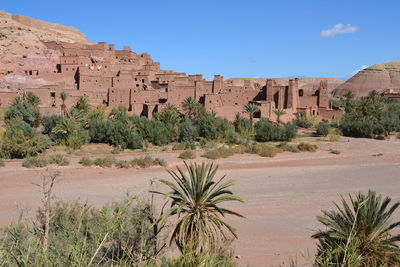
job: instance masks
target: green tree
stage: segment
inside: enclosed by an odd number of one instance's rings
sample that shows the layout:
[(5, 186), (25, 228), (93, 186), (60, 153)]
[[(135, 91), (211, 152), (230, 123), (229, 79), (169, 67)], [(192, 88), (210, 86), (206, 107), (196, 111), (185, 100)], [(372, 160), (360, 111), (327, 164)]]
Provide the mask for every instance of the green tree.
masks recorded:
[(286, 114), (286, 112), (282, 109), (276, 109), (275, 108), (274, 113), (277, 117), (277, 122), (279, 125), (281, 121), (280, 120), (281, 116)]
[(251, 127), (253, 127), (253, 123), (254, 113), (259, 112), (259, 108), (256, 104), (252, 103), (248, 103), (250, 104), (245, 105), (244, 110), (248, 115), (249, 113), (249, 116)]
[(67, 93), (63, 91), (63, 92), (60, 93), (60, 98), (62, 102), (61, 107), (61, 109), (63, 116), (66, 116), (67, 114), (65, 102), (67, 100), (68, 96), (68, 94)]
[(40, 113), (38, 107), (39, 101), (37, 96), (31, 93), (27, 94), (22, 97), (20, 96), (16, 98), (10, 107), (6, 112), (4, 116), (5, 123), (8, 123), (13, 120), (19, 118), (21, 119), (33, 127), (39, 127), (41, 119)]
[(234, 195), (229, 188), (235, 184), (233, 180), (224, 181), (225, 175), (216, 181), (215, 176), (219, 167), (212, 164), (189, 164), (185, 163), (187, 174), (177, 166), (177, 172), (173, 171), (168, 171), (174, 181), (173, 182), (160, 178), (160, 182), (166, 185), (171, 191), (166, 193), (158, 192), (153, 192), (163, 195), (171, 200), (171, 208), (164, 213), (160, 218), (159, 222), (162, 226), (168, 218), (175, 217), (170, 237), (170, 245), (174, 240), (181, 251), (188, 246), (194, 249), (195, 253), (200, 253), (214, 246), (218, 248), (222, 243), (228, 239), (228, 233), (237, 238), (236, 229), (224, 220), (225, 215), (243, 216), (238, 213), (220, 206), (224, 202), (237, 201), (244, 202), (241, 198)]
[(323, 211), (323, 215), (318, 217), (318, 221), (324, 225), (324, 229), (313, 235), (312, 237), (318, 240), (318, 252), (316, 260), (319, 266), (326, 266), (321, 263), (330, 263), (330, 266), (358, 266), (362, 267), (377, 266), (399, 266), (400, 262), (400, 250), (397, 242), (400, 241), (400, 235), (392, 232), (400, 226), (400, 222), (392, 222), (392, 215), (400, 205), (399, 201), (390, 206), (391, 199), (388, 197), (383, 198), (370, 190), (367, 195), (359, 193), (354, 200), (350, 195), (350, 204), (342, 197), (342, 207), (335, 203), (337, 210), (327, 211)]
[(195, 99), (192, 97), (187, 97), (182, 103), (182, 108), (185, 113), (190, 120), (192, 120), (196, 118), (205, 113), (205, 111), (204, 106)]

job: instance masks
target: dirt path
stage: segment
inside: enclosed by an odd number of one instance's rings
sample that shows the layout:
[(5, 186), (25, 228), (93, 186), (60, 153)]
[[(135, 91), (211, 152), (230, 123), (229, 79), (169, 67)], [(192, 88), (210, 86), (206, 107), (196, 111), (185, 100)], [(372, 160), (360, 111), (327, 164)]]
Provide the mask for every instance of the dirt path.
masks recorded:
[[(362, 139), (345, 139), (340, 142), (320, 145), (319, 151), (315, 153), (283, 153), (274, 158), (264, 158), (254, 155), (238, 155), (217, 161), (220, 167), (219, 175), (226, 174), (237, 181), (233, 192), (247, 200), (245, 204), (235, 203), (230, 206), (245, 215), (247, 219), (230, 218), (231, 223), (237, 227), (239, 238), (234, 244), (236, 254), (241, 256), (239, 262), (245, 266), (266, 266), (286, 262), (290, 256), (309, 250), (312, 256), (314, 252), (315, 242), (309, 237), (318, 227), (315, 216), (320, 214), (320, 209), (332, 209), (332, 201), (339, 201), (341, 195), (372, 189), (391, 197), (400, 202), (400, 141), (381, 141)], [(97, 206), (115, 200), (122, 199), (127, 191), (143, 198), (149, 198), (150, 178), (168, 178), (163, 167), (153, 167), (149, 169), (118, 169), (84, 168), (78, 165), (78, 158), (72, 158), (70, 166), (59, 168), (61, 175), (54, 191), (58, 199), (67, 200), (81, 199)], [(40, 195), (34, 183), (38, 183), (43, 170), (28, 170), (20, 167), (21, 161), (7, 162), (6, 167), (0, 169), (0, 225), (4, 225), (17, 218), (21, 210), (32, 216), (40, 203)], [(178, 152), (162, 152), (154, 155), (167, 160), (170, 168), (183, 162), (177, 158)], [(340, 156), (329, 153), (329, 149), (341, 150)], [(395, 215), (400, 219), (400, 211)]]

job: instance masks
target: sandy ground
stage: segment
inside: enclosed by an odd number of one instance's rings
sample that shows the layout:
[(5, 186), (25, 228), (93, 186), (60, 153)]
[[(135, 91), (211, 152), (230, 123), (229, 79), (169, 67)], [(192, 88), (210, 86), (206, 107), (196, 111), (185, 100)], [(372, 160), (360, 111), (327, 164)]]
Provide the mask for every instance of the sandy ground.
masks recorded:
[[(282, 264), (286, 266), (290, 257), (299, 257), (299, 262), (304, 262), (301, 252), (312, 255), (315, 251), (315, 242), (310, 237), (319, 226), (316, 219), (322, 209), (332, 209), (332, 201), (340, 201), (340, 196), (360, 191), (365, 192), (370, 189), (389, 196), (395, 201), (400, 201), (400, 141), (379, 141), (375, 140), (343, 138), (340, 142), (320, 144), (318, 152), (280, 154), (274, 158), (263, 158), (256, 155), (236, 155), (226, 159), (216, 160), (220, 167), (219, 175), (226, 174), (237, 181), (233, 191), (238, 195), (245, 199), (245, 203), (234, 203), (229, 206), (247, 217), (246, 219), (228, 218), (231, 223), (237, 227), (239, 238), (234, 244), (235, 254), (240, 255), (239, 263), (243, 266), (268, 266)], [(119, 169), (115, 168), (105, 169), (95, 167), (85, 168), (77, 164), (79, 157), (71, 158), (71, 166), (59, 167), (61, 174), (54, 190), (58, 200), (71, 200), (78, 199), (89, 202), (97, 206), (107, 202), (124, 198), (126, 191), (148, 200), (151, 178), (169, 178), (163, 167), (154, 167), (147, 169)], [(35, 183), (39, 183), (45, 170), (29, 170), (21, 167), (21, 161), (7, 162), (6, 167), (0, 169), (0, 226), (18, 218), (22, 209), (27, 216), (34, 215), (34, 211), (40, 204), (40, 193)], [(177, 158), (178, 152), (149, 153), (167, 160), (170, 168), (183, 163)], [(341, 150), (341, 155), (330, 154), (329, 149)], [(400, 220), (400, 210), (395, 216)], [(196, 161), (207, 161), (199, 157)], [(118, 157), (132, 158), (132, 155)]]

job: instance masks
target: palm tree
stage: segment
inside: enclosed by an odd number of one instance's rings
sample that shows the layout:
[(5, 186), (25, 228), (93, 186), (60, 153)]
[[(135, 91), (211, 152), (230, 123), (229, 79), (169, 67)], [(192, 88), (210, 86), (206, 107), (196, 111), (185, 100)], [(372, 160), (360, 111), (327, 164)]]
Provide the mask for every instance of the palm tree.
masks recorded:
[(324, 225), (327, 230), (321, 230), (312, 236), (319, 240), (318, 249), (317, 262), (324, 263), (328, 262), (332, 263), (336, 263), (335, 266), (400, 266), (400, 250), (397, 243), (400, 239), (400, 234), (395, 235), (391, 232), (396, 228), (400, 226), (400, 222), (392, 222), (391, 218), (394, 212), (399, 207), (400, 202), (397, 202), (390, 207), (389, 206), (391, 199), (387, 197), (383, 199), (381, 195), (377, 196), (375, 192), (369, 191), (367, 195), (359, 193), (354, 200), (350, 195), (351, 203), (347, 203), (342, 197), (342, 207), (336, 204), (337, 210), (333, 211), (323, 211), (323, 216), (318, 216), (318, 221)]
[(251, 127), (253, 127), (253, 120), (254, 114), (255, 112), (259, 112), (260, 111), (259, 107), (255, 104), (254, 103), (250, 103), (246, 105), (245, 104), (244, 111), (249, 114), (249, 116)]
[(63, 91), (63, 92), (60, 93), (60, 97), (62, 102), (61, 109), (64, 117), (65, 115), (66, 117), (66, 108), (65, 101), (67, 100), (68, 96), (68, 94), (67, 93)]
[(282, 109), (276, 109), (275, 108), (274, 113), (277, 117), (277, 123), (280, 124), (280, 118), (281, 116), (286, 114), (286, 112)]
[(89, 100), (87, 96), (80, 96), (76, 104), (76, 108), (81, 111), (84, 112), (88, 112), (90, 108)]
[(164, 196), (171, 200), (171, 208), (163, 214), (158, 222), (162, 225), (169, 217), (176, 217), (170, 237), (170, 246), (173, 240), (174, 240), (181, 251), (189, 246), (197, 254), (208, 249), (217, 247), (228, 239), (227, 231), (237, 239), (236, 230), (223, 219), (228, 214), (243, 217), (243, 216), (233, 211), (219, 206), (221, 202), (236, 201), (243, 202), (243, 200), (231, 192), (228, 188), (235, 184), (233, 180), (224, 181), (225, 175), (216, 181), (214, 180), (218, 167), (211, 164), (201, 164), (193, 163), (189, 164), (185, 163), (187, 174), (177, 166), (177, 172), (173, 171), (168, 171), (174, 182), (162, 179), (159, 181), (171, 189), (169, 193), (153, 192)]
[(192, 97), (187, 97), (182, 103), (182, 107), (185, 113), (188, 117), (191, 121), (192, 120), (197, 117), (204, 113), (205, 113), (204, 106), (197, 101), (197, 100)]

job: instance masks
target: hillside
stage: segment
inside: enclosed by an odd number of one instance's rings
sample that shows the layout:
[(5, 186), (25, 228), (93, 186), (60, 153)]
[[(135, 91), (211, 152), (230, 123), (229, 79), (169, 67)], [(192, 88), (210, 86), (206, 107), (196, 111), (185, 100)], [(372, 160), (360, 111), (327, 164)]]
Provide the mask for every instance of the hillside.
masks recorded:
[(382, 93), (386, 89), (395, 89), (400, 88), (400, 61), (394, 61), (385, 63), (373, 65), (359, 72), (344, 83), (336, 88), (333, 92), (334, 95), (339, 96), (343, 95), (345, 92), (349, 91), (353, 92), (357, 96), (366, 96), (370, 91), (375, 90)]

